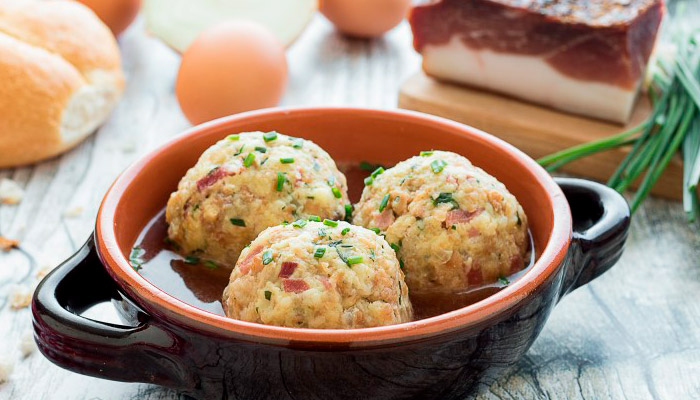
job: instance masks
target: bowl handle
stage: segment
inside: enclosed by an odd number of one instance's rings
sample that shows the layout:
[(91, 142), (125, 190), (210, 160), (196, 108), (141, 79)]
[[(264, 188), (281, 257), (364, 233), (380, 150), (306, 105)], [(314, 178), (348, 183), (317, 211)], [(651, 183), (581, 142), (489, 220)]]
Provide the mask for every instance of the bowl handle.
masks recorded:
[(177, 341), (173, 334), (150, 322), (150, 316), (141, 310), (133, 317), (135, 326), (127, 326), (98, 321), (78, 315), (92, 306), (105, 301), (128, 301), (108, 274), (98, 257), (92, 236), (82, 248), (47, 276), (36, 289), (32, 303), (32, 310), (35, 339), (40, 350), (48, 359), (59, 366), (82, 374), (121, 381), (154, 383), (171, 387), (181, 387), (183, 377), (174, 366), (180, 365), (168, 349), (177, 349)]
[(587, 180), (571, 178), (555, 178), (565, 195), (569, 203), (573, 221), (573, 233), (569, 260), (562, 287), (562, 296), (591, 281), (612, 267), (619, 259), (623, 251), (630, 223), (630, 209), (624, 197), (614, 190), (602, 184)]

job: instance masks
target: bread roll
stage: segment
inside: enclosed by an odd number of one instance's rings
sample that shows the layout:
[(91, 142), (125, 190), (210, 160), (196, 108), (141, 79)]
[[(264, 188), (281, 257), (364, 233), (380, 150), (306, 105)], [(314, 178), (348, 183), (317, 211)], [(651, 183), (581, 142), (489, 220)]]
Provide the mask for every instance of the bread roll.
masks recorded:
[(0, 167), (24, 165), (55, 156), (73, 147), (96, 129), (106, 119), (121, 95), (124, 83), (118, 46), (111, 32), (86, 6), (70, 1), (0, 1)]

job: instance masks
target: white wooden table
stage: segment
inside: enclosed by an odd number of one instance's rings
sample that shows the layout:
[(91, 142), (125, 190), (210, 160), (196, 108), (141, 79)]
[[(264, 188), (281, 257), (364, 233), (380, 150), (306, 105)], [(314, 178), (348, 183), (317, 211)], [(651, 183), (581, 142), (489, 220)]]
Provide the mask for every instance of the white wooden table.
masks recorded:
[[(539, 339), (515, 369), (492, 387), (483, 388), (477, 398), (490, 399), (634, 399), (653, 398), (674, 400), (700, 398), (700, 231), (686, 224), (680, 203), (651, 199), (635, 214), (626, 252), (619, 264), (601, 278), (568, 296), (555, 310)], [(156, 39), (146, 35), (139, 20), (119, 39), (128, 81), (125, 96), (106, 125), (76, 149), (56, 159), (31, 167), (0, 171), (0, 178), (10, 177), (26, 189), (25, 199), (17, 206), (0, 206), (0, 236), (19, 239), (22, 248), (0, 254), (0, 357), (15, 363), (9, 382), (0, 385), (0, 399), (179, 399), (178, 393), (150, 385), (112, 382), (78, 375), (56, 367), (36, 352), (22, 358), (22, 341), (31, 331), (30, 309), (12, 310), (6, 299), (14, 284), (33, 285), (38, 270), (54, 266), (74, 252), (92, 232), (97, 209), (104, 192), (120, 171), (149, 150), (188, 127), (172, 91), (180, 57)], [(347, 105), (378, 108), (394, 108), (400, 82), (419, 68), (419, 57), (412, 51), (409, 27), (403, 24), (382, 39), (369, 42), (341, 38), (324, 19), (318, 16), (289, 52), (290, 82), (283, 105)]]

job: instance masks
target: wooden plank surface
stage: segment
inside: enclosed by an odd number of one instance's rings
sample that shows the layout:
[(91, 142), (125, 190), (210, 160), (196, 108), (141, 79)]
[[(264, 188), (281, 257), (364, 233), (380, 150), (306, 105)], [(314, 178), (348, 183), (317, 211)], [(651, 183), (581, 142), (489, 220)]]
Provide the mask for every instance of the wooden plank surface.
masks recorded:
[[(495, 135), (516, 146), (532, 157), (537, 158), (577, 145), (604, 138), (631, 129), (646, 119), (651, 112), (651, 104), (644, 95), (640, 98), (629, 121), (625, 126), (575, 115), (524, 102), (495, 93), (435, 80), (418, 71), (402, 84), (399, 96), (399, 107), (449, 118), (475, 127)], [(628, 153), (630, 148), (620, 148), (578, 160), (563, 167), (563, 171), (602, 181), (607, 180)], [(675, 157), (652, 190), (653, 194), (677, 200), (682, 199), (682, 159)]]
[[(477, 399), (683, 399), (700, 398), (700, 233), (697, 227), (686, 225), (680, 203), (651, 198), (635, 215), (627, 250), (619, 264), (598, 280), (566, 297), (556, 308), (537, 342), (514, 370), (492, 386), (482, 388)], [(117, 174), (131, 162), (188, 126), (179, 110), (172, 91), (179, 57), (157, 40), (146, 35), (139, 21), (120, 38), (128, 82), (125, 97), (107, 123), (93, 136), (72, 151), (56, 159), (31, 167), (0, 171), (0, 178), (11, 177), (26, 190), (25, 199), (17, 206), (0, 205), (0, 235), (21, 240), (21, 248), (0, 255), (0, 370), (7, 359), (15, 366), (8, 383), (0, 384), (0, 399), (63, 400), (179, 399), (183, 397), (172, 391), (145, 384), (117, 383), (79, 375), (58, 368), (36, 353), (22, 357), (22, 341), (31, 330), (29, 309), (12, 310), (6, 298), (16, 284), (31, 286), (39, 269), (52, 267), (75, 251), (92, 231), (99, 201)], [(348, 40), (337, 35), (326, 21), (318, 17), (288, 53), (291, 77), (284, 105), (346, 105), (385, 108), (396, 107), (399, 84), (419, 69), (419, 59), (411, 48), (409, 28), (404, 24), (382, 39), (371, 42)], [(110, 319), (108, 306), (100, 316)]]

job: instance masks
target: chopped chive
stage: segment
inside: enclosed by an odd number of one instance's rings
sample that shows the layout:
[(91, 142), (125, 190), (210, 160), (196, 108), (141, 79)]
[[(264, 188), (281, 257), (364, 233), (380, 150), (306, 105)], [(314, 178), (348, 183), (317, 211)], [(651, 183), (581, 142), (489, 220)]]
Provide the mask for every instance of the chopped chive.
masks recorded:
[(351, 266), (352, 265), (358, 264), (363, 262), (363, 257), (361, 256), (350, 256), (352, 257), (348, 257), (346, 263)]
[(303, 146), (303, 139), (294, 139), (293, 142), (292, 147), (296, 149), (301, 149)]
[(352, 204), (347, 204), (343, 207), (345, 207), (345, 220), (349, 222), (352, 218), (353, 208)]
[(343, 197), (339, 189), (335, 187), (334, 187), (331, 189), (334, 196), (334, 197), (339, 198)]
[(142, 256), (146, 253), (144, 249), (139, 246), (134, 246), (130, 254), (129, 261), (133, 269), (137, 271), (141, 269), (144, 262)]
[(456, 225), (453, 224), (451, 227), (452, 230), (456, 230)]
[(277, 132), (273, 131), (272, 131), (264, 134), (263, 133), (263, 138), (265, 142), (268, 142), (276, 140), (278, 135)]
[(264, 291), (264, 293), (265, 299), (269, 301), (271, 299), (271, 295), (272, 295), (271, 291), (266, 291), (268, 290)]
[(337, 227), (339, 222), (331, 220), (327, 219), (324, 219), (323, 224), (330, 227)]
[(267, 149), (265, 148), (267, 147), (257, 146), (256, 145), (255, 150), (261, 153), (266, 153)]
[(293, 227), (298, 228), (303, 228), (305, 225), (306, 227), (307, 222), (306, 220), (298, 220), (292, 224)]
[(255, 159), (255, 154), (253, 153), (249, 153), (244, 160), (244, 166), (246, 167), (250, 167)]
[(371, 176), (364, 178), (364, 182), (365, 186), (369, 186), (372, 185), (373, 181), (373, 178)]
[(377, 234), (380, 234), (381, 232), (379, 228), (371, 228), (369, 229)]
[(347, 234), (350, 230), (350, 229), (351, 228), (347, 227), (345, 228), (341, 231), (341, 235), (343, 235), (343, 236)]
[(435, 160), (429, 165), (431, 165), (432, 171), (436, 174), (441, 173), (444, 168), (447, 164), (444, 160)]
[(184, 259), (184, 263), (187, 264), (193, 265), (195, 264), (199, 264), (200, 260), (200, 258), (195, 256), (189, 256)]
[(382, 199), (380, 204), (379, 207), (379, 212), (382, 212), (386, 207), (390, 198), (390, 194), (386, 194)]
[(286, 181), (286, 179), (283, 173), (282, 172), (278, 172), (277, 175), (277, 180), (276, 191), (281, 192), (283, 188), (283, 186)]
[(271, 250), (268, 250), (264, 252), (262, 256), (262, 261), (263, 265), (267, 265), (273, 261), (273, 257), (272, 252)]
[(231, 134), (226, 137), (227, 140), (232, 141), (238, 141), (240, 137), (239, 136), (238, 134)]
[(313, 215), (311, 216), (309, 216), (308, 219), (309, 221), (320, 222), (321, 222), (321, 221), (320, 217)]
[(280, 158), (280, 162), (283, 164), (289, 164), (294, 163), (294, 158), (290, 158), (292, 157), (288, 158)]
[(499, 283), (501, 283), (503, 285), (508, 285), (510, 283), (508, 279), (505, 277), (504, 276), (500, 276), (498, 279)]
[(242, 154), (243, 151), (245, 147), (245, 145), (246, 144), (242, 145), (234, 155), (234, 156), (238, 156), (238, 155)]
[(459, 203), (455, 200), (453, 199), (452, 194), (453, 193), (448, 193), (442, 192), (444, 193), (441, 193), (432, 201), (434, 206), (437, 207), (439, 204), (448, 203), (452, 204), (452, 209), (458, 209), (459, 207)]
[(399, 252), (400, 248), (397, 244), (391, 243), (390, 246), (397, 254)]
[(383, 167), (380, 166), (371, 173), (371, 177), (374, 178), (381, 174), (385, 171)]
[(232, 218), (230, 220), (231, 224), (235, 225), (236, 226), (245, 227), (246, 225), (244, 219)]
[(420, 154), (420, 156), (426, 157), (430, 156), (435, 152), (431, 151), (421, 151)]
[(203, 262), (204, 266), (208, 268), (209, 269), (214, 269), (218, 268), (218, 265), (212, 261), (211, 260), (207, 260)]
[(318, 246), (314, 251), (314, 257), (317, 258), (322, 258), (324, 255), (326, 250), (325, 246)]

